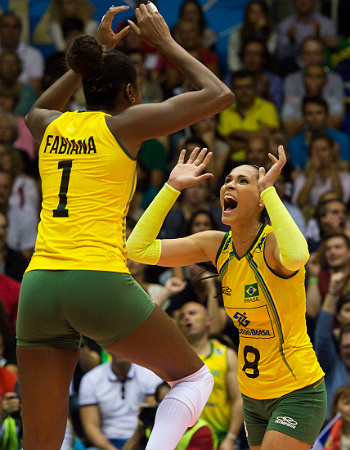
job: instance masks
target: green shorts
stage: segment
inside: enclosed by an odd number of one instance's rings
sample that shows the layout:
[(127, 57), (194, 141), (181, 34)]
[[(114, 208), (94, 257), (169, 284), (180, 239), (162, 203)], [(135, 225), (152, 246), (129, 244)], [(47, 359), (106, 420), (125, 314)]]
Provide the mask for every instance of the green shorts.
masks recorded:
[(79, 348), (81, 335), (88, 336), (102, 346), (107, 346), (119, 341), (126, 337), (142, 324), (149, 316), (154, 308), (154, 303), (146, 293), (134, 280), (130, 274), (101, 271), (73, 270), (64, 271), (53, 271), (35, 270), (25, 274), (22, 281), (19, 302), (16, 334), (18, 346), (45, 346)]
[(292, 392), (276, 399), (259, 400), (250, 398), (242, 395), (243, 401), (243, 407), (244, 423), (249, 446), (256, 446), (261, 445), (264, 436), (267, 430), (275, 430), (300, 440), (307, 443), (312, 447), (320, 431), (325, 419), (327, 402), (325, 384), (323, 379), (309, 386), (303, 388)]

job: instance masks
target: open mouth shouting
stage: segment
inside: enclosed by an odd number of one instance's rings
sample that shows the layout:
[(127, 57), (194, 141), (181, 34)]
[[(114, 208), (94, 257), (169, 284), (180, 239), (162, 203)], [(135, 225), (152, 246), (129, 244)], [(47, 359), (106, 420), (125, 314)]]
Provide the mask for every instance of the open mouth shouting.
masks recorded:
[(233, 212), (236, 209), (238, 202), (229, 196), (225, 196), (224, 199), (223, 212), (225, 213), (229, 213)]

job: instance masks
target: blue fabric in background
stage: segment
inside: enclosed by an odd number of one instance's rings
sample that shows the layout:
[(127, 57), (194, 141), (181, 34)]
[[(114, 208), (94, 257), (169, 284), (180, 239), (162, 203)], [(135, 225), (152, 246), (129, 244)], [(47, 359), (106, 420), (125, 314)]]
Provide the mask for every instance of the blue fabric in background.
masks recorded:
[[(220, 59), (222, 74), (224, 75), (227, 69), (226, 61), (227, 47), (227, 41), (230, 30), (242, 22), (244, 13), (244, 8), (248, 0), (199, 0), (204, 9), (208, 27), (211, 28), (219, 34), (219, 38), (216, 47)], [(50, 4), (50, 0), (0, 0), (0, 6), (3, 11), (11, 10), (18, 11), (20, 9), (29, 15), (28, 32), (30, 41), (34, 29)], [(180, 8), (183, 0), (157, 0), (156, 2), (160, 12), (164, 17), (170, 28), (174, 26), (178, 19)], [(133, 0), (127, 0), (123, 1), (117, 0), (92, 0), (96, 10), (95, 19), (99, 21), (108, 8), (114, 3), (114, 6), (129, 5), (133, 4)], [(53, 47), (48, 45), (36, 46), (41, 50), (45, 57), (53, 52)], [(119, 14), (120, 20), (133, 16), (133, 10), (131, 7), (128, 11)], [(28, 19), (24, 17), (24, 23)]]

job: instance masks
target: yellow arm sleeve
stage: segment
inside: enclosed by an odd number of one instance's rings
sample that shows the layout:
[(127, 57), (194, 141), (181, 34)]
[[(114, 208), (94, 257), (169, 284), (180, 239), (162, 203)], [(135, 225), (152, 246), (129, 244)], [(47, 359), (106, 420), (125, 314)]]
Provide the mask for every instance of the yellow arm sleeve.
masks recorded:
[(308, 245), (304, 237), (285, 207), (282, 202), (273, 186), (270, 186), (261, 193), (261, 197), (263, 200), (270, 218), (275, 233), (276, 239), (280, 252), (280, 261), (285, 268), (292, 271), (297, 271), (304, 265), (305, 265), (309, 257)]
[(164, 221), (166, 216), (177, 199), (181, 192), (173, 188), (166, 183), (143, 214), (134, 228), (127, 241), (126, 246), (129, 259), (139, 262), (154, 265), (158, 263), (161, 255), (161, 240), (156, 238)]

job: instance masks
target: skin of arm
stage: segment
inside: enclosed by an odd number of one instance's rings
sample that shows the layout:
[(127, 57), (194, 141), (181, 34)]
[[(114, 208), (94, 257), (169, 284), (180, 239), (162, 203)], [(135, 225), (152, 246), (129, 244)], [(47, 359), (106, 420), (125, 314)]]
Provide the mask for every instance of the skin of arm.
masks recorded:
[[(306, 293), (306, 311), (308, 316), (311, 317), (316, 318), (318, 314), (321, 307), (321, 303), (322, 299), (320, 291), (318, 282), (312, 282), (311, 284), (307, 282)], [(318, 253), (316, 252), (311, 254), (308, 262), (306, 267), (309, 274), (309, 280), (314, 278), (318, 278), (321, 270)]]
[(94, 446), (102, 450), (117, 450), (109, 441), (102, 432), (100, 426), (101, 420), (100, 413), (98, 405), (87, 405), (85, 406), (81, 406), (80, 411), (80, 415), (83, 427), (87, 437), (92, 444)]
[[(208, 314), (212, 319), (210, 329), (211, 334), (217, 334), (221, 333), (224, 329), (226, 325), (228, 317), (226, 313), (225, 309), (220, 307), (217, 296), (217, 291), (215, 278), (207, 278), (206, 282), (208, 285), (207, 308)], [(210, 274), (208, 273), (203, 276), (210, 276)]]
[[(226, 379), (227, 386), (229, 397), (232, 402), (230, 427), (229, 425), (228, 433), (238, 436), (240, 431), (243, 424), (243, 413), (242, 400), (239, 389), (238, 384), (237, 376), (238, 372), (238, 362), (236, 353), (232, 349), (228, 349), (228, 371)], [(231, 450), (236, 448), (235, 443), (231, 437), (227, 437), (220, 443), (220, 449), (225, 450)]]

